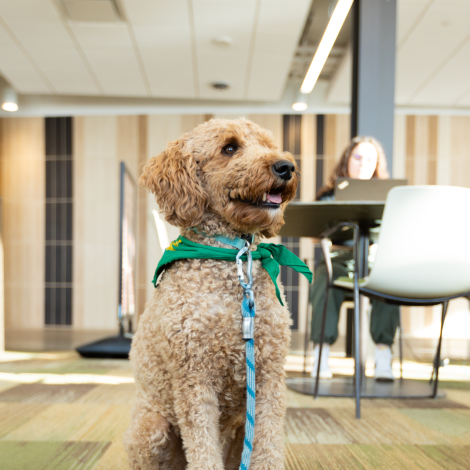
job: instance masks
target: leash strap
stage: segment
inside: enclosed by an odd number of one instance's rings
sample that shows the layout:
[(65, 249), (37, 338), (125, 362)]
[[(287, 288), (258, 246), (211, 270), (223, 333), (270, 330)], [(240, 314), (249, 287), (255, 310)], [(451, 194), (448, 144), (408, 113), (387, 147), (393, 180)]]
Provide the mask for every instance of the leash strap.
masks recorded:
[[(255, 365), (254, 338), (246, 340), (246, 365), (247, 387), (247, 406), (245, 428), (245, 435), (240, 470), (248, 470), (250, 465), (251, 456), (253, 448), (254, 431), (255, 421), (256, 388), (255, 377)], [(242, 310), (243, 320), (249, 318), (252, 323), (255, 315), (255, 304), (250, 309), (250, 298), (245, 296), (242, 303)]]
[[(211, 237), (223, 243), (234, 247), (239, 250), (236, 257), (237, 272), (240, 284), (244, 291), (241, 311), (243, 320), (242, 329), (242, 336), (246, 344), (247, 405), (245, 427), (245, 435), (240, 470), (249, 470), (250, 463), (253, 447), (255, 421), (256, 389), (254, 338), (254, 328), (255, 306), (254, 294), (252, 288), (253, 284), (252, 271), (252, 255), (249, 249), (251, 243), (239, 237), (233, 239), (220, 235), (216, 235)], [(247, 280), (245, 281), (241, 257), (246, 253), (247, 257)], [(200, 232), (193, 228), (196, 233), (208, 236)], [(253, 241), (253, 235), (250, 240)]]
[[(248, 470), (249, 468), (253, 446), (255, 419), (256, 392), (255, 369), (254, 336), (254, 328), (255, 306), (254, 294), (252, 288), (253, 283), (252, 272), (252, 255), (249, 250), (250, 244), (247, 240), (244, 247), (240, 249), (236, 257), (236, 262), (239, 280), (240, 284), (244, 291), (241, 311), (243, 320), (242, 329), (242, 336), (246, 343), (246, 369), (247, 391), (247, 404), (245, 428), (245, 436), (240, 470)], [(246, 253), (247, 255), (247, 280), (245, 281), (241, 257)]]

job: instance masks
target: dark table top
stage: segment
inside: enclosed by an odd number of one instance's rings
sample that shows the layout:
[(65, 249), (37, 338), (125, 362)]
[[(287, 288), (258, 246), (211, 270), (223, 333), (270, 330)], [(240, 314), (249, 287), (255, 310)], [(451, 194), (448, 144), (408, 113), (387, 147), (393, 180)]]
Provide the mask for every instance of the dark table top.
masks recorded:
[(326, 202), (293, 202), (288, 205), (284, 214), (285, 224), (281, 229), (279, 235), (283, 236), (302, 237), (319, 237), (322, 232), (340, 222), (357, 222), (360, 226), (367, 227), (373, 227), (378, 225), (377, 221), (382, 219), (385, 202), (355, 201), (347, 202), (330, 201)]

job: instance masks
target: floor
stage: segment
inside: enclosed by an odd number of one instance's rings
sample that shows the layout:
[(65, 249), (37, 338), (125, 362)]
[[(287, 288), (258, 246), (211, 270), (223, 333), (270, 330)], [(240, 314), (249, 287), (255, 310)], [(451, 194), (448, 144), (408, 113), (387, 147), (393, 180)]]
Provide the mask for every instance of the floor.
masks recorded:
[[(72, 353), (5, 353), (0, 358), (0, 466), (2, 470), (128, 469), (121, 439), (128, 424), (134, 393), (133, 381), (128, 360), (84, 360)], [(286, 470), (335, 469), (405, 469), (409, 470), (470, 469), (470, 368), (451, 365), (442, 369), (442, 389), (446, 394), (445, 398), (434, 400), (363, 400), (361, 420), (355, 420), (353, 399), (321, 398), (316, 401), (309, 397), (288, 390), (288, 409), (286, 419)], [(428, 377), (429, 365), (405, 362), (405, 371), (408, 376)], [(333, 373), (344, 374), (351, 370), (351, 363), (348, 359), (333, 358)], [(289, 376), (301, 375), (301, 358), (290, 357), (287, 366)]]

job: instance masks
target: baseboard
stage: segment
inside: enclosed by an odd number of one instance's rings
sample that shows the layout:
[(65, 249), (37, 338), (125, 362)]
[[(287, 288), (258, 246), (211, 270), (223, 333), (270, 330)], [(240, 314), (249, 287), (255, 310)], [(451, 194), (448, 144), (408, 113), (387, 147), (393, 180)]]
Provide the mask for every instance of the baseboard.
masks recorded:
[(26, 329), (10, 328), (6, 327), (5, 332), (5, 349), (11, 351), (68, 351), (73, 350), (78, 346), (109, 336), (117, 334), (117, 330), (91, 330), (67, 328), (48, 327), (43, 329)]

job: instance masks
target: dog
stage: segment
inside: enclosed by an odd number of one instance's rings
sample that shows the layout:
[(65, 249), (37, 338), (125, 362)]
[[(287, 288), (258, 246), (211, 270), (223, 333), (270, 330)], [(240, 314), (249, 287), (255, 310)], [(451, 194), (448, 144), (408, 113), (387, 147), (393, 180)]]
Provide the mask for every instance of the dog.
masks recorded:
[[(173, 262), (164, 272), (152, 298), (147, 304), (132, 342), (130, 357), (136, 384), (136, 401), (124, 442), (131, 469), (198, 470), (239, 469), (243, 447), (246, 406), (246, 379), (245, 344), (242, 338), (241, 306), (243, 295), (234, 262), (206, 259), (186, 259)], [(291, 154), (279, 151), (270, 132), (246, 119), (232, 120), (213, 119), (199, 126), (176, 141), (170, 142), (164, 152), (148, 161), (139, 182), (153, 193), (168, 223), (179, 227), (186, 238), (200, 244), (230, 248), (209, 236), (220, 234), (229, 237), (255, 235), (250, 250), (255, 250), (262, 237), (272, 238), (282, 227), (284, 207), (295, 197), (299, 176), (295, 161)], [(254, 294), (256, 302), (255, 335), (256, 397), (256, 423), (250, 470), (284, 470), (285, 361), (290, 343), (290, 314), (278, 301), (273, 282), (258, 260), (253, 262)]]

